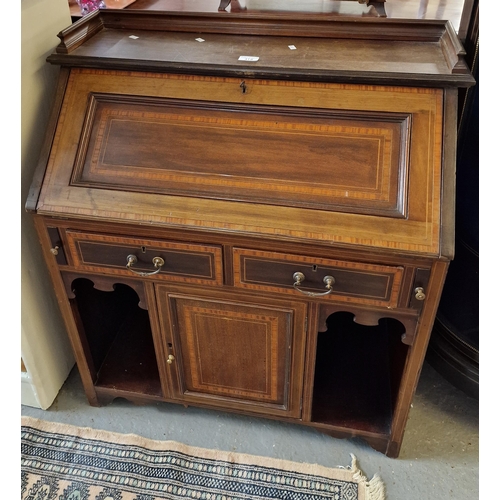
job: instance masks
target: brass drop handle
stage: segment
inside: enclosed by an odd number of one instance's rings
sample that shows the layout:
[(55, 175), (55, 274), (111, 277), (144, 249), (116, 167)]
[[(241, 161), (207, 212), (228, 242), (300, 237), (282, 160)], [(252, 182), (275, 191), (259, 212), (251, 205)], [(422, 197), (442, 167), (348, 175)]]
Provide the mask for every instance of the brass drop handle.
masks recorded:
[(157, 270), (150, 272), (142, 272), (132, 269), (132, 266), (137, 263), (138, 259), (135, 255), (128, 255), (127, 260), (126, 268), (135, 274), (143, 277), (148, 276), (154, 275), (160, 272), (161, 268), (165, 263), (164, 259), (160, 257), (154, 257), (152, 260), (154, 266)]
[(55, 256), (57, 256), (59, 251), (59, 246), (55, 245), (57, 246), (54, 246), (54, 247), (50, 249), (50, 252)]
[(166, 364), (172, 364), (172, 363), (175, 359), (175, 357), (174, 356), (170, 354), (168, 357), (166, 362), (168, 363)]
[(325, 296), (333, 292), (333, 284), (335, 283), (335, 279), (331, 276), (326, 276), (322, 279), (325, 284), (327, 291), (325, 292), (311, 292), (300, 289), (299, 287), (305, 279), (305, 275), (300, 272), (295, 272), (293, 275), (294, 282), (293, 285), (294, 288), (301, 293), (311, 297)]
[(424, 292), (424, 288), (422, 287), (418, 287), (414, 289), (415, 295), (415, 297), (416, 299), (421, 301), (425, 299), (426, 297), (425, 293)]

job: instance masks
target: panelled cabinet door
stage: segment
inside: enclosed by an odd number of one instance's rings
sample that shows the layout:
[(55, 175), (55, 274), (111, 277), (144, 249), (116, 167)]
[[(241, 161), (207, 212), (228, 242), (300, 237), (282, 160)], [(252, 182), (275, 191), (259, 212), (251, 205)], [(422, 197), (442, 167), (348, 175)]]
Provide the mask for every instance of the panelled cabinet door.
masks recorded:
[(300, 418), (305, 343), (306, 303), (286, 300), (270, 302), (264, 298), (249, 296), (235, 298), (235, 294), (223, 292), (210, 294), (157, 285), (157, 296), (165, 347), (164, 351), (174, 398), (182, 401), (260, 413), (271, 414)]

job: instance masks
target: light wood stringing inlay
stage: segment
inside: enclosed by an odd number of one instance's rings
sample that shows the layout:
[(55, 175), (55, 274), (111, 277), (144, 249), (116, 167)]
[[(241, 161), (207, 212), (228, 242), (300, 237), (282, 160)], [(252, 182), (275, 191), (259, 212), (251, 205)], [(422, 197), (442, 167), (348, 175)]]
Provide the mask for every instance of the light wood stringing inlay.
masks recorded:
[[(402, 218), (407, 204), (407, 159), (409, 120), (408, 114), (367, 113), (345, 114), (287, 107), (227, 105), (164, 99), (144, 100), (132, 96), (100, 95), (93, 94), (89, 102), (84, 129), (91, 131), (81, 143), (71, 183), (75, 186), (83, 186), (131, 190), (203, 196), (213, 198), (261, 202), (283, 205), (339, 209), (343, 211), (381, 214)], [(306, 163), (310, 167), (305, 170), (296, 166)]]
[(219, 246), (203, 245), (155, 240), (144, 238), (136, 238), (72, 231), (66, 231), (68, 245), (74, 266), (81, 270), (108, 273), (130, 277), (134, 277), (133, 273), (124, 267), (127, 263), (126, 258), (123, 263), (109, 264), (101, 264), (97, 262), (90, 263), (85, 261), (80, 248), (80, 243), (85, 242), (99, 246), (106, 245), (113, 247), (126, 247), (132, 254), (143, 246), (150, 249), (169, 250), (179, 251), (187, 256), (192, 255), (205, 257), (207, 266), (210, 270), (210, 278), (192, 274), (175, 274), (175, 271), (168, 274), (160, 274), (154, 275), (155, 279), (167, 279), (171, 281), (221, 285), (223, 281), (222, 260), (222, 250)]
[[(88, 217), (111, 221), (124, 221), (220, 230), (252, 235), (276, 236), (299, 240), (309, 240), (406, 251), (428, 255), (439, 255), (441, 195), (441, 148), (443, 91), (438, 89), (255, 80), (251, 82), (251, 93), (241, 94), (239, 79), (75, 69), (71, 73), (50, 157), (37, 211), (41, 214)], [(188, 99), (194, 95), (213, 101), (323, 108), (328, 109), (378, 111), (412, 114), (412, 145), (409, 157), (408, 192), (409, 205), (406, 219), (314, 210), (165, 195), (70, 187), (71, 169), (75, 159), (89, 92), (112, 93), (123, 92), (126, 87), (127, 94)], [(68, 109), (72, 109), (71, 122), (65, 123)]]
[[(278, 378), (278, 350), (270, 347), (278, 345), (278, 321), (277, 317), (223, 310), (193, 306), (185, 306), (183, 310), (185, 320), (188, 351), (190, 362), (192, 386), (191, 390), (239, 398), (252, 398), (277, 402), (278, 392), (277, 384)], [(232, 336), (239, 335), (237, 329), (239, 323), (247, 323), (252, 325), (252, 338), (248, 341), (252, 344), (259, 344), (266, 347), (266, 360), (253, 360), (260, 361), (265, 367), (265, 371), (261, 373), (255, 373), (254, 388), (229, 386), (210, 377), (206, 379), (203, 364), (207, 362), (206, 355), (201, 346), (206, 340), (206, 335), (224, 334), (224, 343), (230, 343)], [(225, 328), (221, 328), (213, 332), (204, 331), (202, 325), (202, 316), (211, 321), (227, 323)], [(245, 361), (252, 360), (253, 356), (252, 351), (245, 352), (239, 349), (240, 370), (245, 365)], [(231, 323), (231, 328), (226, 327)], [(234, 363), (234, 359), (230, 360)]]
[[(292, 274), (287, 277), (289, 281), (289, 287), (284, 287), (279, 284), (273, 285), (269, 283), (258, 283), (247, 280), (245, 268), (246, 259), (254, 259), (266, 262), (282, 262), (313, 265), (319, 265), (332, 268), (338, 268), (369, 276), (378, 276), (387, 282), (384, 297), (377, 296), (371, 297), (362, 292), (349, 294), (335, 290), (335, 283), (331, 295), (321, 297), (322, 300), (332, 300), (349, 303), (367, 304), (395, 308), (397, 305), (404, 272), (404, 268), (399, 266), (384, 266), (384, 265), (342, 261), (338, 260), (287, 254), (275, 252), (267, 252), (245, 249), (233, 248), (234, 283), (236, 287), (283, 293), (297, 297), (301, 297), (300, 292), (292, 288), (293, 282)], [(323, 292), (323, 289), (319, 289), (315, 292)]]

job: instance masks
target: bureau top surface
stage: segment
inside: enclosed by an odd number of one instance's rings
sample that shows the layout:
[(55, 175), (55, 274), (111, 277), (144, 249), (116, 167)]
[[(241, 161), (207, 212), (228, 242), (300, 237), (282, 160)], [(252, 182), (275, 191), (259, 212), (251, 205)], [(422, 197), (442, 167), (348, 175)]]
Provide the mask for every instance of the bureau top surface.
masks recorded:
[(173, 72), (185, 72), (223, 76), (247, 76), (316, 81), (338, 81), (381, 83), (405, 82), (420, 86), (468, 86), (474, 82), (463, 60), (463, 49), (450, 23), (443, 21), (403, 21), (391, 19), (349, 19), (308, 14), (299, 15), (229, 15), (220, 14), (105, 10), (85, 17), (59, 34), (61, 43), (48, 59), (51, 63), (74, 66)]

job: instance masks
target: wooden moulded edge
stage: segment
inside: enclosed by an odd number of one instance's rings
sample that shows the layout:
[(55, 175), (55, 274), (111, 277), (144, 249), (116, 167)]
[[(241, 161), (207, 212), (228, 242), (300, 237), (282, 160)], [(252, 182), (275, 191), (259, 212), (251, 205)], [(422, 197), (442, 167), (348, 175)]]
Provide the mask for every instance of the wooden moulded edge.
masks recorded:
[(104, 28), (103, 20), (98, 9), (92, 13), (82, 18), (64, 30), (58, 33), (58, 37), (61, 41), (54, 51), (58, 54), (68, 54), (70, 53)]
[[(140, 70), (192, 73), (225, 76), (238, 76), (286, 79), (304, 79), (314, 81), (356, 81), (357, 76), (367, 83), (389, 84), (399, 80), (404, 84), (431, 86), (441, 85), (467, 87), (475, 83), (464, 61), (464, 50), (450, 22), (438, 20), (414, 20), (353, 18), (313, 14), (237, 14), (173, 12), (107, 9), (89, 14), (58, 34), (61, 41), (55, 52), (47, 58), (48, 62), (61, 65), (100, 68), (105, 64), (108, 69)], [(147, 61), (107, 58), (104, 62), (97, 56), (77, 56), (72, 52), (103, 29), (110, 30), (144, 30), (148, 31), (210, 33), (232, 35), (285, 36), (361, 40), (413, 42), (439, 44), (449, 69), (449, 74), (416, 74), (412, 75), (395, 73), (317, 70), (307, 74), (276, 68), (258, 68), (243, 66), (219, 66), (210, 64), (196, 65), (166, 61)]]

